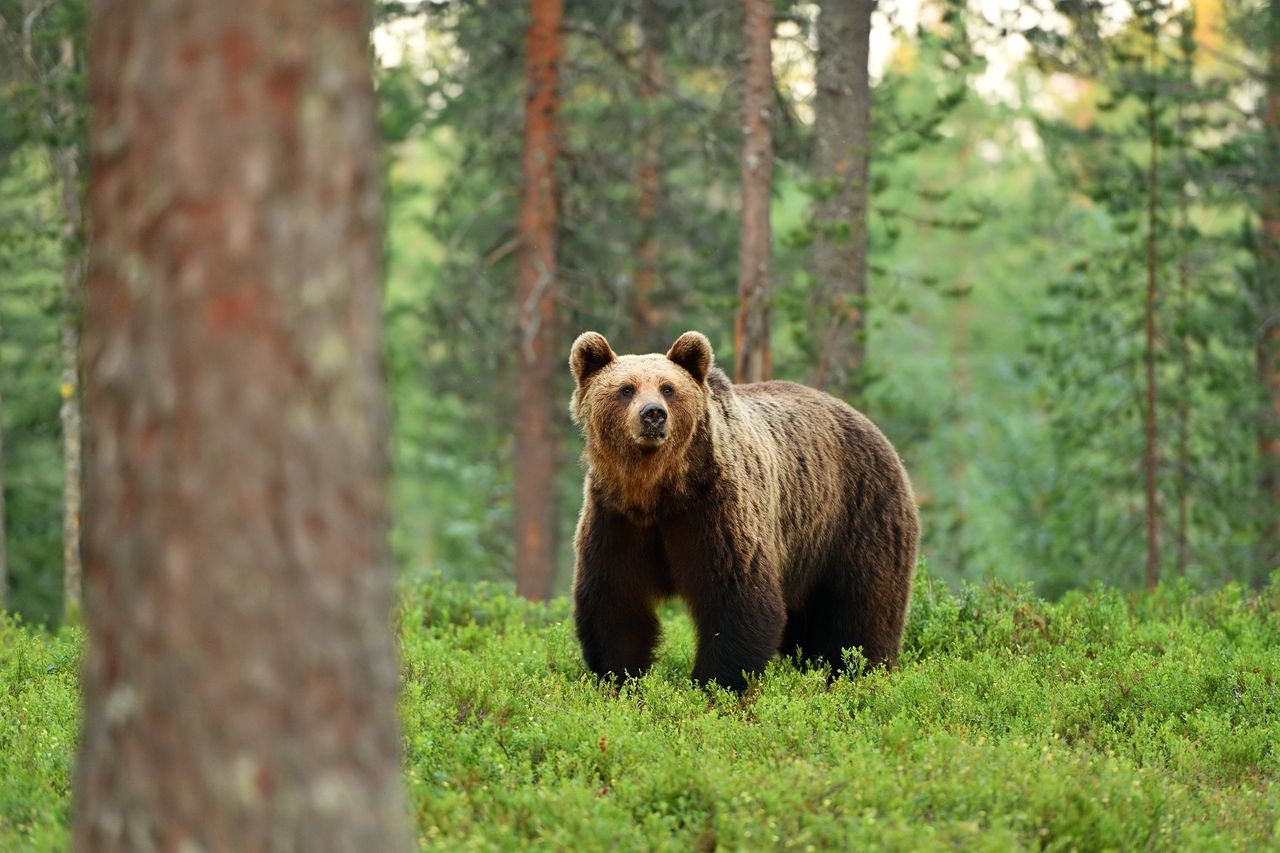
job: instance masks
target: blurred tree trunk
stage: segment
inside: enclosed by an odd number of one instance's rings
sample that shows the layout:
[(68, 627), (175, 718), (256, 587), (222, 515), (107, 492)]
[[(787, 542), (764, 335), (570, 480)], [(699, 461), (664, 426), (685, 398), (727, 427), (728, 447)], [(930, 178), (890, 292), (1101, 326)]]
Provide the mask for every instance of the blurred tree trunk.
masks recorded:
[(1156, 104), (1157, 34), (1155, 19), (1150, 22), (1151, 30), (1148, 107), (1149, 163), (1147, 173), (1148, 230), (1147, 235), (1147, 287), (1145, 309), (1145, 345), (1144, 349), (1146, 390), (1144, 417), (1144, 434), (1145, 444), (1143, 465), (1145, 482), (1146, 570), (1145, 579), (1147, 588), (1154, 588), (1159, 582), (1159, 512), (1157, 490), (1157, 473), (1158, 465), (1157, 434), (1156, 337), (1157, 283), (1158, 249), (1157, 245), (1158, 157), (1159, 133)]
[(633, 310), (633, 331), (635, 348), (642, 353), (655, 350), (662, 345), (656, 338), (661, 323), (653, 303), (653, 295), (657, 282), (659, 261), (656, 234), (656, 211), (661, 188), (661, 179), (659, 169), (660, 117), (658, 113), (658, 97), (660, 88), (664, 83), (660, 41), (663, 27), (663, 11), (658, 0), (646, 0), (640, 12), (641, 50), (641, 71), (639, 93), (643, 123), (638, 173), (637, 224), (640, 234), (636, 252)]
[(812, 385), (839, 394), (855, 393), (865, 354), (865, 309), (867, 290), (868, 236), (867, 230), (870, 99), (868, 64), (871, 19), (876, 0), (823, 0), (817, 21), (818, 49), (816, 80), (813, 166), (819, 188), (814, 213), (816, 230), (813, 254), (815, 313), (820, 328)]
[[(78, 621), (82, 605), (82, 563), (81, 559), (82, 427), (79, 382), (80, 327), (84, 266), (84, 226), (81, 151), (77, 141), (64, 146), (54, 153), (54, 162), (60, 185), (60, 203), (62, 219), (63, 271), (60, 342), (61, 379), (60, 384), (61, 403), (60, 414), (63, 444), (63, 497), (62, 530), (64, 585), (64, 620), (71, 623)], [(63, 104), (60, 111), (73, 116), (75, 104)], [(71, 43), (69, 38), (65, 43), (69, 49)]]
[(1261, 232), (1258, 239), (1257, 276), (1261, 320), (1257, 350), (1257, 369), (1264, 396), (1264, 405), (1260, 420), (1259, 443), (1261, 468), (1260, 483), (1264, 524), (1260, 552), (1264, 573), (1280, 567), (1280, 0), (1271, 0), (1268, 10), (1268, 39), (1269, 59), (1266, 86), (1262, 149), (1259, 167), (1261, 194)]
[[(3, 396), (0, 392), (0, 613), (8, 607), (9, 593), (7, 563), (7, 536), (5, 502), (6, 465), (4, 453), (4, 415)], [(0, 46), (0, 86), (11, 85), (14, 80), (19, 79), (19, 52), (7, 37)], [(13, 151), (8, 139), (3, 139), (4, 145), (0, 145), (0, 181), (6, 176)], [(11, 25), (5, 15), (0, 15), (0, 28), (9, 29)], [(0, 346), (4, 339), (4, 330), (0, 324)], [(4, 375), (5, 365), (0, 362), (0, 378)]]
[(91, 255), (85, 337), (87, 436), (85, 561), (87, 642), (84, 731), (75, 785), (75, 847), (80, 850), (395, 850), (408, 848), (396, 716), (397, 664), (389, 625), (393, 577), (385, 542), (385, 406), (380, 359), (381, 196), (366, 4), (334, 0), (278, 0), (266, 6), (249, 0), (145, 0), (123, 5), (99, 0), (91, 9)]
[(555, 473), (560, 451), (556, 421), (560, 406), (554, 380), (564, 360), (556, 350), (556, 161), (558, 154), (557, 125), (559, 106), (557, 91), (561, 43), (562, 0), (531, 0), (525, 59), (526, 93), (523, 151), (523, 187), (519, 218), (519, 252), (517, 286), (517, 337), (518, 369), (515, 452), (516, 587), (519, 594), (534, 600), (546, 599), (551, 593), (556, 551), (557, 503), (555, 496)]
[(742, 193), (738, 291), (739, 306), (735, 321), (734, 374), (736, 382), (757, 382), (769, 379), (771, 372), (769, 315), (770, 277), (770, 213), (772, 178), (771, 110), (774, 91), (771, 65), (772, 7), (770, 0), (743, 0), (745, 15), (744, 32), (745, 64), (743, 144), (741, 154)]
[(1191, 486), (1189, 449), (1191, 346), (1189, 327), (1190, 270), (1187, 247), (1194, 238), (1190, 227), (1187, 185), (1190, 179), (1186, 153), (1186, 132), (1183, 120), (1183, 103), (1178, 104), (1176, 129), (1179, 159), (1177, 260), (1179, 303), (1178, 312), (1181, 329), (1178, 347), (1179, 364), (1177, 418), (1178, 422), (1177, 445), (1178, 507), (1176, 551), (1176, 569), (1179, 576), (1185, 576), (1189, 557), (1189, 498)]

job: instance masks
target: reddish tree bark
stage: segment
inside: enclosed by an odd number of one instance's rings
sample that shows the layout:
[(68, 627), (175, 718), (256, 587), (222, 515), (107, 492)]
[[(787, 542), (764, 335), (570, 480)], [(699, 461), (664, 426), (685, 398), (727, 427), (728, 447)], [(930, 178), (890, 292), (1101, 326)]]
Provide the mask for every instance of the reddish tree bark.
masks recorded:
[(1257, 254), (1258, 293), (1261, 319), (1257, 351), (1257, 368), (1264, 401), (1259, 428), (1260, 472), (1259, 479), (1264, 526), (1260, 547), (1260, 556), (1264, 573), (1280, 566), (1280, 0), (1271, 0), (1268, 11), (1269, 72), (1266, 82), (1262, 153), (1259, 164), (1261, 195), (1261, 226)]
[(818, 345), (812, 384), (829, 392), (848, 394), (854, 389), (865, 357), (865, 304), (867, 293), (868, 236), (867, 230), (870, 100), (868, 62), (871, 19), (876, 0), (823, 0), (818, 19), (818, 55), (816, 75), (814, 143), (814, 175), (819, 184), (819, 198), (814, 211), (816, 232), (813, 254)]
[(91, 10), (90, 264), (85, 331), (86, 437), (85, 613), (88, 626), (84, 730), (75, 786), (75, 846), (81, 850), (394, 850), (408, 847), (395, 710), (397, 663), (389, 625), (393, 578), (385, 541), (385, 412), (380, 363), (380, 179), (368, 43), (369, 5), (347, 0), (97, 1)]
[(555, 475), (559, 454), (557, 415), (560, 409), (554, 381), (564, 361), (556, 348), (556, 180), (558, 96), (557, 91), (561, 43), (562, 0), (531, 0), (525, 59), (526, 99), (523, 151), (523, 191), (519, 217), (519, 252), (517, 282), (517, 328), (518, 388), (515, 417), (515, 569), (517, 593), (537, 601), (551, 594), (556, 550), (557, 504), (555, 497)]
[(636, 214), (640, 237), (637, 247), (633, 305), (633, 334), (636, 351), (645, 352), (658, 349), (662, 344), (657, 338), (661, 324), (658, 312), (653, 303), (653, 296), (658, 280), (658, 244), (656, 234), (656, 214), (661, 185), (659, 159), (660, 127), (657, 103), (660, 87), (664, 84), (660, 40), (663, 25), (658, 0), (646, 0), (640, 14), (641, 48), (641, 67), (639, 94), (643, 124), (637, 180), (638, 189)]
[(735, 321), (734, 372), (736, 382), (757, 382), (769, 379), (771, 372), (770, 328), (769, 324), (772, 158), (771, 115), (773, 84), (771, 64), (772, 4), (769, 0), (743, 0), (745, 14), (744, 33), (745, 52), (744, 137), (741, 156), (742, 196), (738, 291), (739, 306)]

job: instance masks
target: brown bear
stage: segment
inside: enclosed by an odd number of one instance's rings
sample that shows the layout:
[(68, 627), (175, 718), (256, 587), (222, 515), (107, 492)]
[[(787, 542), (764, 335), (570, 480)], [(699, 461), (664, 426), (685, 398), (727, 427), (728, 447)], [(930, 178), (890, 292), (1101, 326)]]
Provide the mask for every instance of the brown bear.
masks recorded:
[(598, 675), (639, 675), (650, 665), (660, 632), (654, 605), (671, 595), (683, 598), (699, 638), (693, 679), (741, 690), (777, 651), (828, 662), (834, 675), (845, 668), (842, 649), (859, 646), (869, 665), (892, 665), (899, 650), (916, 559), (920, 524), (911, 486), (895, 449), (871, 421), (842, 401), (806, 386), (778, 381), (736, 386), (715, 366), (708, 338), (692, 331), (681, 335), (666, 354), (616, 356), (602, 334), (585, 332), (573, 344), (570, 363), (576, 383), (570, 411), (585, 436), (584, 502), (575, 537), (576, 563), (573, 593), (577, 634), (587, 666)]

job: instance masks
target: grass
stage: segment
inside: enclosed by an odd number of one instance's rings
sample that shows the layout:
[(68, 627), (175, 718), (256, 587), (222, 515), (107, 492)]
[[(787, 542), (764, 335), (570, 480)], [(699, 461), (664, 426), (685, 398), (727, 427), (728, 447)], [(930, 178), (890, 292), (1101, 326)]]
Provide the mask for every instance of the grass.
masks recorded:
[[(1233, 587), (1204, 596), (1176, 586), (1138, 597), (1102, 588), (1050, 604), (1007, 586), (965, 589), (957, 596), (927, 579), (918, 585), (900, 669), (828, 684), (824, 674), (778, 659), (744, 697), (690, 686), (694, 639), (686, 617), (672, 609), (659, 662), (646, 678), (622, 686), (598, 685), (583, 670), (564, 599), (545, 606), (526, 604), (495, 587), (419, 586), (405, 589), (397, 619), (402, 639), (406, 775), (421, 843), (446, 849), (979, 849), (1256, 849), (1280, 844), (1280, 582), (1256, 594)], [(9, 623), (0, 628), (0, 850), (61, 848), (66, 845), (70, 770), (77, 718), (77, 634), (52, 637)]]

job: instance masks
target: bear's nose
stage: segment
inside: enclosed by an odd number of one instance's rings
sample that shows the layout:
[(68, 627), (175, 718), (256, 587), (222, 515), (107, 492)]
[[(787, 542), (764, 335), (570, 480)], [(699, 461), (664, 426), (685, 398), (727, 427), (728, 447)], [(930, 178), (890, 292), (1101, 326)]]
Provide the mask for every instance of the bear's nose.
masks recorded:
[(658, 404), (650, 403), (643, 406), (640, 412), (640, 419), (647, 425), (653, 427), (658, 427), (663, 425), (667, 418), (667, 412), (664, 407)]

